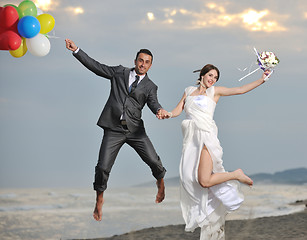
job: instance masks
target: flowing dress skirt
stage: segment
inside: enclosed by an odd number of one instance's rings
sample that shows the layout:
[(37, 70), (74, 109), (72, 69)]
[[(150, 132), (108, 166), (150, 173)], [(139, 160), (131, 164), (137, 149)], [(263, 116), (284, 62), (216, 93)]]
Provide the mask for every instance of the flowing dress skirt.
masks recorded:
[(194, 231), (197, 227), (201, 228), (200, 240), (214, 240), (225, 239), (224, 227), (225, 223), (225, 216), (231, 211), (238, 209), (242, 203), (244, 199), (243, 195), (239, 191), (239, 181), (230, 181), (207, 188), (203, 188), (198, 181), (198, 169), (201, 151), (205, 144), (213, 161), (213, 173), (225, 172), (222, 159), (223, 151), (217, 136), (217, 129), (215, 125), (213, 131), (209, 132), (198, 129), (193, 120), (187, 119), (182, 122), (182, 126), (184, 141), (182, 155), (180, 165), (180, 177), (181, 181), (180, 188), (182, 214), (186, 224), (185, 231)]

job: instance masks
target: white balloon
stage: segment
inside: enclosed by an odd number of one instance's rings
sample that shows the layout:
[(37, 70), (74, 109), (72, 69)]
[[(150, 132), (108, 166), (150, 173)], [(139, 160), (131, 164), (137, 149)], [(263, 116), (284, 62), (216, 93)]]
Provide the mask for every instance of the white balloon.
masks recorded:
[(35, 36), (36, 37), (26, 39), (26, 43), (28, 50), (32, 55), (42, 57), (42, 56), (46, 56), (49, 53), (50, 49), (50, 42), (48, 38), (44, 35), (43, 34), (39, 34)]

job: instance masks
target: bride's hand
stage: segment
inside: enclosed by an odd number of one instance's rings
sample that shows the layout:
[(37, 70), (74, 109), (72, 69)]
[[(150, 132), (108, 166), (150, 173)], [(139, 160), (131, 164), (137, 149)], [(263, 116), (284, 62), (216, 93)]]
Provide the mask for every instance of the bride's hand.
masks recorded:
[(262, 79), (265, 81), (267, 81), (269, 79), (270, 75), (272, 72), (272, 70), (265, 70), (262, 75)]
[(172, 113), (167, 111), (163, 109), (160, 109), (156, 115), (157, 118), (161, 120), (162, 119), (168, 119), (172, 117)]
[(161, 120), (162, 119), (168, 118), (166, 117), (168, 113), (165, 109), (159, 109), (159, 110), (156, 115), (157, 118)]

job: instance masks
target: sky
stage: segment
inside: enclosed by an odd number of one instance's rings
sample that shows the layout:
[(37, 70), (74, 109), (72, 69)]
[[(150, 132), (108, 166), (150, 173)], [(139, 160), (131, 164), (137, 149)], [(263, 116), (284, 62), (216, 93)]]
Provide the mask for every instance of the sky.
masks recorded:
[[(198, 75), (192, 72), (208, 63), (216, 65), (222, 73), (216, 86), (236, 87), (260, 78), (260, 70), (241, 81), (237, 80), (257, 67), (253, 47), (260, 51), (273, 51), (280, 61), (269, 81), (247, 94), (221, 98), (217, 105), (214, 118), (219, 129), (219, 138), (224, 151), (224, 165), (227, 172), (241, 167), (247, 174), (270, 173), (307, 166), (307, 154), (305, 147), (307, 141), (306, 82), (307, 30), (307, 2), (303, 0), (268, 0), (264, 1), (246, 0), (218, 0), (214, 1), (194, 0), (158, 0), (154, 1), (134, 0), (129, 1), (123, 0), (112, 1), (100, 0), (43, 0), (34, 2), (44, 12), (55, 17), (55, 28), (50, 33), (51, 52), (43, 57), (32, 56), (28, 51), (22, 58), (14, 58), (6, 51), (0, 51), (0, 188), (70, 187), (91, 187), (103, 132), (96, 124), (109, 94), (110, 84), (108, 80), (98, 77), (82, 66), (65, 47), (65, 38), (70, 38), (89, 55), (101, 63), (133, 67), (136, 53), (140, 48), (149, 48), (153, 53), (155, 59), (148, 75), (158, 86), (158, 97), (163, 108), (170, 111), (177, 105), (186, 87), (195, 85)], [(181, 122), (186, 114), (170, 120), (158, 120), (145, 105), (143, 116), (147, 132), (167, 171), (165, 179), (178, 176), (182, 143)], [(130, 147), (125, 145), (121, 150), (113, 167), (109, 181), (109, 187), (131, 186), (154, 180), (148, 167)], [(17, 5), (22, 1), (0, 1), (0, 6), (10, 3)]]

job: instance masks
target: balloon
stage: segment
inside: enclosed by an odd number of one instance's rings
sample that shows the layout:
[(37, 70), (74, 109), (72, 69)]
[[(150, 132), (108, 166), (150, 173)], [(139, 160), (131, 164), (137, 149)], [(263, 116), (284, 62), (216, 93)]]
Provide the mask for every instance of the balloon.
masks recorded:
[(5, 6), (7, 7), (0, 7), (0, 28), (14, 28), (16, 29), (18, 21), (19, 21), (18, 12), (14, 7), (10, 6)]
[(55, 23), (55, 19), (49, 14), (42, 14), (37, 17), (38, 21), (39, 20), (41, 27), (40, 33), (45, 34), (51, 31), (54, 27)]
[(21, 44), (22, 41), (20, 36), (13, 31), (9, 30), (10, 31), (5, 31), (4, 33), (0, 34), (0, 50), (15, 50), (19, 48)]
[(38, 35), (32, 38), (27, 38), (26, 40), (26, 44), (30, 53), (35, 56), (39, 56), (40, 57), (44, 56), (48, 54), (50, 50), (50, 42), (48, 38), (41, 34), (38, 34)]
[(18, 25), (17, 24), (19, 34), (23, 37), (27, 38), (31, 38), (36, 36), (39, 32), (41, 27), (39, 22), (36, 17), (30, 16), (25, 16), (19, 20)]
[(17, 24), (19, 20), (18, 12), (17, 11), (14, 7), (10, 6), (5, 6), (7, 7), (0, 7), (0, 50), (15, 50), (19, 48), (22, 40), (18, 33), (17, 28)]
[(3, 6), (5, 7), (10, 6), (16, 9), (18, 13), (19, 16), (19, 11), (18, 7), (12, 4), (7, 4)]
[(27, 39), (23, 38), (20, 46), (17, 50), (11, 50), (9, 51), (12, 56), (16, 58), (19, 58), (25, 55), (27, 51), (26, 40)]
[(33, 2), (29, 0), (24, 0), (26, 1), (21, 2), (18, 7), (19, 11), (19, 17), (20, 19), (24, 17), (25, 16), (31, 16), (36, 17), (37, 15), (37, 10), (36, 6)]

